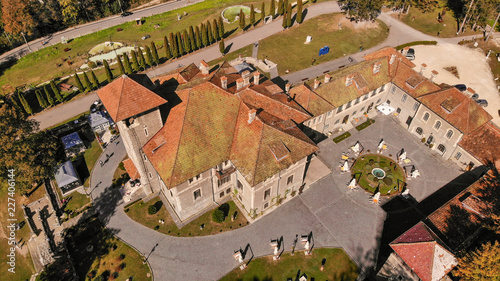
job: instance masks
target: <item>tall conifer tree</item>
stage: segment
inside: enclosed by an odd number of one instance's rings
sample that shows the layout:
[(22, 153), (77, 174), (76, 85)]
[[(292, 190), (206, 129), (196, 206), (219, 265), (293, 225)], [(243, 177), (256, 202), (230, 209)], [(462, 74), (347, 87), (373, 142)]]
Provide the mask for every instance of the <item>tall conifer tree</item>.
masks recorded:
[(240, 29), (245, 30), (246, 25), (245, 20), (245, 15), (242, 9), (240, 9), (239, 16), (239, 25)]
[(205, 25), (202, 22), (201, 27), (202, 42), (203, 46), (208, 46), (208, 35), (206, 31)]
[[(48, 89), (47, 84), (46, 84), (43, 86), (45, 94), (47, 98), (47, 100), (50, 106), (53, 106), (54, 104), (54, 100), (49, 90)], [(80, 90), (80, 91), (84, 91), (84, 90), (83, 86)]]
[[(78, 87), (79, 91), (84, 91), (84, 88), (80, 79), (76, 73), (74, 75), (77, 87)], [(107, 62), (106, 63), (107, 65)]]
[(137, 52), (140, 68), (141, 66), (144, 70), (146, 67), (146, 62), (144, 57), (143, 50), (139, 47), (138, 52)]
[(251, 4), (250, 11), (250, 25), (253, 26), (254, 26), (255, 22), (255, 12), (253, 4)]
[(154, 63), (157, 65), (159, 64), (159, 57), (155, 43), (152, 40), (151, 45), (151, 49)]
[(199, 27), (197, 25), (195, 28), (195, 38), (197, 49), (203, 48), (202, 47), (202, 40)]
[(51, 88), (54, 94), (57, 101), (61, 103), (63, 100), (63, 99), (58, 88), (53, 80), (50, 81)]
[(212, 31), (213, 31), (211, 25), (210, 21), (208, 19), (206, 26), (206, 28), (208, 36), (208, 40), (210, 44), (214, 43), (214, 37)]
[(146, 44), (145, 48), (146, 54), (146, 62), (148, 66), (153, 66), (153, 59), (152, 54), (150, 49)]
[(175, 38), (173, 33), (171, 32), (169, 35), (169, 40), (171, 48), (173, 58), (175, 58), (179, 57), (178, 46), (177, 48), (176, 38)]
[(220, 38), (224, 38), (225, 33), (224, 24), (222, 17), (223, 16), (219, 16), (218, 23), (219, 36)]
[(191, 48), (190, 40), (188, 34), (186, 30), (183, 30), (182, 35), (184, 48), (186, 52), (186, 53), (190, 53), (192, 51)]
[(170, 46), (168, 40), (166, 36), (164, 36), (164, 42), (166, 57), (167, 60), (171, 59), (172, 57), (171, 47)]
[(177, 43), (179, 51), (180, 56), (182, 56), (186, 53), (185, 52), (183, 45), (183, 40), (181, 36), (180, 32), (177, 32), (177, 36), (176, 34), (177, 39)]
[(132, 74), (133, 72), (130, 62), (130, 61), (127, 54), (125, 54), (127, 53), (123, 54), (124, 64), (124, 66), (126, 74)]
[(91, 88), (91, 84), (89, 79), (86, 73), (87, 72), (83, 72), (83, 79), (84, 85), (86, 90), (90, 90)]
[(219, 37), (218, 24), (216, 19), (213, 19), (212, 26), (212, 33), (215, 41), (219, 41), (221, 38)]
[[(96, 89), (99, 87), (99, 82), (94, 72), (93, 71), (92, 69), (91, 72), (91, 79), (93, 88)], [(126, 58), (126, 55), (125, 56)]]
[(134, 71), (139, 71), (140, 66), (138, 60), (135, 50), (132, 50), (131, 53), (132, 62)]
[(124, 66), (121, 60), (121, 56), (119, 55), (117, 55), (117, 61), (119, 68), (120, 71), (120, 75), (124, 75), (126, 72), (124, 68)]
[(297, 23), (301, 24), (303, 21), (303, 5), (302, 0), (297, 0), (297, 8), (296, 19)]
[(266, 16), (265, 11), (265, 2), (262, 2), (261, 5), (261, 16), (260, 18), (262, 23), (264, 23), (264, 20)]
[(269, 13), (272, 17), (273, 15), (273, 19), (276, 18), (276, 11), (275, 4), (275, 0), (271, 0), (270, 8)]
[(28, 115), (31, 115), (32, 113), (32, 109), (31, 107), (27, 101), (24, 96), (20, 91), (18, 94), (18, 96), (20, 101), (25, 111)]
[(45, 99), (42, 95), (40, 91), (38, 89), (35, 91), (37, 99), (39, 104), (42, 109), (45, 109), (48, 105)]
[(193, 26), (190, 26), (189, 29), (189, 39), (191, 47), (191, 48), (193, 51), (197, 50), (196, 42)]

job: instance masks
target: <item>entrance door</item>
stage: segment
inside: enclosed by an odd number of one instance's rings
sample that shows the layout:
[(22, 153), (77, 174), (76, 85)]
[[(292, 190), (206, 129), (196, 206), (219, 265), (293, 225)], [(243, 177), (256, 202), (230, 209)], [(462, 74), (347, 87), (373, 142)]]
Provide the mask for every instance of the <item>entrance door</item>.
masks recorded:
[(410, 125), (412, 121), (412, 117), (410, 116), (409, 116), (406, 122), (407, 125), (409, 126)]
[(350, 115), (346, 115), (343, 120), (342, 123), (342, 124), (346, 124), (348, 122), (349, 116)]
[(429, 145), (433, 142), (433, 136), (432, 135), (430, 136), (429, 137), (427, 141), (426, 144)]
[(374, 104), (373, 101), (368, 107), (366, 112), (368, 113), (368, 111), (369, 113), (372, 108)]

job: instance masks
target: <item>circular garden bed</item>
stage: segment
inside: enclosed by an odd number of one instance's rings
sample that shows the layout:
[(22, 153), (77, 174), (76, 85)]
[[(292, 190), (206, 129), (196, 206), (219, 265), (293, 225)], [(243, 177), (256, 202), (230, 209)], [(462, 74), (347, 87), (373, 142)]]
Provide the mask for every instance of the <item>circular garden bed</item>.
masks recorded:
[(367, 154), (359, 157), (351, 168), (352, 175), (356, 178), (358, 185), (372, 194), (378, 190), (382, 195), (388, 195), (400, 192), (405, 182), (405, 175), (403, 169), (393, 160), (387, 157), (377, 154)]

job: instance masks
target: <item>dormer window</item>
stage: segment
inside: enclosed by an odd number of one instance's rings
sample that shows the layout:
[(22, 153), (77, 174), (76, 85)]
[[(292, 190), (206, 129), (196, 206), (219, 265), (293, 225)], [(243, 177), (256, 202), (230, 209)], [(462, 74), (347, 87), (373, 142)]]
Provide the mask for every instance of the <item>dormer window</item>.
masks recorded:
[(378, 62), (374, 64), (373, 69), (373, 74), (375, 74), (379, 72), (380, 72), (381, 64), (382, 63)]
[(354, 78), (354, 77), (350, 75), (351, 76), (347, 76), (346, 79), (346, 83), (345, 81), (346, 87), (347, 87), (351, 85), (352, 85)]

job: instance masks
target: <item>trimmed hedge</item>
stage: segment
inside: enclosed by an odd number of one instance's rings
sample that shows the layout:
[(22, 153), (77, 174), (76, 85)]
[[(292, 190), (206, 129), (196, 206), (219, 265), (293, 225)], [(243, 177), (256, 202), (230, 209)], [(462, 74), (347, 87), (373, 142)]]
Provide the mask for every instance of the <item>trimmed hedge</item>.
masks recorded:
[(364, 129), (370, 125), (376, 122), (372, 119), (368, 119), (368, 120), (361, 124), (357, 126), (356, 125), (356, 130), (359, 131), (360, 131)]
[(333, 139), (334, 142), (337, 143), (341, 142), (342, 140), (346, 139), (352, 135), (348, 132), (345, 133)]
[(437, 41), (413, 41), (415, 42), (411, 42), (400, 45), (394, 48), (397, 50), (400, 50), (406, 47), (420, 45), (436, 45), (437, 43)]

